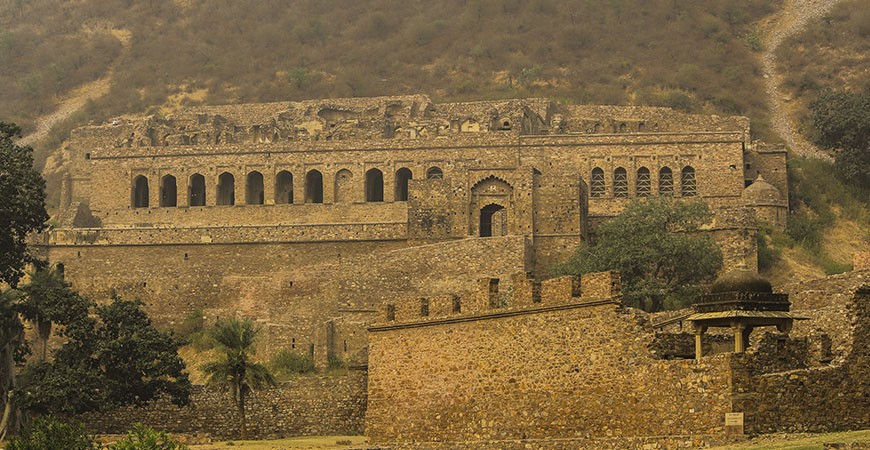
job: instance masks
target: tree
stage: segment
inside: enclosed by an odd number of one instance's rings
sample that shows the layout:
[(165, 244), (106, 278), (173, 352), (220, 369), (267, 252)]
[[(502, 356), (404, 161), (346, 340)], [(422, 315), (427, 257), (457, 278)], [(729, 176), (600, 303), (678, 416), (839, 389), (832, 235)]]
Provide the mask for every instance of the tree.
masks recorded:
[(681, 202), (666, 198), (652, 198), (632, 201), (621, 213), (598, 226), (598, 239), (594, 245), (585, 244), (580, 246), (574, 255), (565, 263), (555, 268), (554, 273), (575, 275), (608, 270), (620, 271), (625, 303), (652, 312), (661, 311), (668, 303), (685, 304), (698, 290), (697, 285), (713, 278), (722, 264), (722, 254), (717, 244), (710, 236), (696, 233), (701, 225), (709, 221), (710, 215), (706, 205), (700, 202)]
[(45, 361), (47, 356), (47, 344), (50, 336), (53, 323), (71, 323), (88, 314), (88, 302), (82, 301), (76, 292), (70, 289), (57, 267), (49, 266), (48, 262), (36, 260), (34, 264), (34, 270), (28, 272), (29, 283), (19, 288), (24, 294), (23, 300), (19, 305), (19, 310), (24, 318), (35, 324), (43, 346), (40, 360)]
[(202, 368), (206, 374), (208, 384), (220, 385), (229, 389), (240, 415), (241, 438), (245, 439), (247, 435), (245, 408), (245, 400), (248, 393), (266, 385), (274, 385), (276, 381), (266, 366), (252, 361), (251, 357), (254, 353), (253, 344), (259, 330), (250, 318), (238, 319), (232, 318), (227, 320), (219, 320), (211, 332), (211, 336), (223, 352), (223, 356), (220, 360), (205, 364)]
[(821, 94), (819, 98), (810, 105), (813, 126), (816, 132), (815, 142), (827, 148), (838, 150), (835, 159), (835, 167), (845, 180), (865, 189), (870, 189), (870, 89), (859, 93), (843, 91), (827, 91)]
[[(171, 396), (174, 403), (181, 405), (189, 402), (190, 382), (183, 362), (177, 352), (181, 342), (170, 333), (157, 330), (140, 307), (142, 303), (137, 300), (130, 301), (114, 296), (111, 303), (96, 308), (96, 318), (85, 315), (72, 315), (69, 322), (63, 324), (67, 342), (55, 352), (54, 362), (29, 365), (24, 375), (25, 392), (19, 397), (21, 406), (29, 410), (42, 413), (76, 413), (94, 410), (106, 410), (127, 404), (142, 405), (165, 393)], [(88, 300), (76, 295), (81, 303), (91, 305)], [(73, 307), (82, 310), (82, 304)]]
[(0, 282), (5, 282), (14, 287), (23, 273), (24, 267), (31, 259), (26, 247), (25, 237), (31, 232), (43, 230), (48, 217), (44, 204), (45, 196), (44, 189), (45, 183), (40, 174), (33, 169), (32, 148), (14, 145), (12, 138), (20, 136), (20, 128), (13, 124), (0, 122), (0, 200), (0, 264)]
[(0, 418), (0, 441), (4, 440), (8, 430), (17, 431), (19, 422), (18, 413), (13, 407), (13, 396), (16, 388), (15, 365), (16, 357), (24, 343), (24, 330), (17, 313), (17, 292), (11, 289), (0, 291), (0, 392), (2, 403), (2, 418)]

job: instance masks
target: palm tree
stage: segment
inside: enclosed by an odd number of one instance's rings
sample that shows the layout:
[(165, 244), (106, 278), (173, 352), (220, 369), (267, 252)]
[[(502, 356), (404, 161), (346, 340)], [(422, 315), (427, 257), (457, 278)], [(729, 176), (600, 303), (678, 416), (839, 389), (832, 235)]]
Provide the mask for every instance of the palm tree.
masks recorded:
[(245, 398), (253, 390), (268, 385), (275, 385), (275, 379), (266, 366), (252, 361), (250, 357), (254, 354), (253, 343), (260, 330), (253, 322), (251, 318), (238, 319), (232, 318), (227, 320), (218, 320), (210, 334), (223, 354), (220, 360), (205, 364), (202, 368), (207, 377), (207, 383), (213, 385), (221, 385), (229, 389), (236, 404), (241, 420), (241, 438), (246, 440), (247, 436), (245, 409)]
[(16, 411), (13, 404), (13, 397), (16, 384), (14, 362), (14, 353), (24, 341), (23, 328), (19, 318), (17, 307), (18, 299), (18, 292), (12, 289), (0, 291), (0, 406), (2, 406), (2, 416), (0, 416), (0, 441), (4, 440), (8, 431), (16, 431), (18, 423)]
[(22, 312), (25, 318), (33, 322), (37, 329), (42, 345), (41, 361), (45, 363), (47, 356), (47, 346), (51, 333), (53, 319), (57, 316), (65, 314), (64, 310), (68, 302), (68, 297), (75, 294), (69, 289), (70, 284), (65, 281), (61, 272), (54, 266), (36, 265), (35, 269), (27, 272), (29, 280), (28, 284), (19, 288), (24, 292), (25, 296), (22, 306)]

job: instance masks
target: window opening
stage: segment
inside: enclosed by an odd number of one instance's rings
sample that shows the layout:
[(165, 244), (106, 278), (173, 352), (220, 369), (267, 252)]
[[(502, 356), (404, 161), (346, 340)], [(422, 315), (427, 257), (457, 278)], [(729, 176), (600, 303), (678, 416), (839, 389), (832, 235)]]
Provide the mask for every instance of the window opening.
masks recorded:
[(506, 211), (503, 206), (495, 204), (491, 204), (482, 208), (480, 212), (480, 237), (502, 236), (505, 235), (504, 231), (506, 228), (506, 215), (503, 213)]
[(438, 167), (432, 167), (427, 170), (426, 174), (426, 178), (429, 179), (443, 179), (443, 170)]
[(205, 206), (206, 196), (205, 177), (199, 173), (191, 175), (189, 182), (189, 206)]
[(619, 166), (614, 172), (614, 197), (621, 198), (628, 198), (628, 184), (627, 173), (625, 169)]
[(597, 167), (592, 170), (592, 174), (590, 188), (590, 197), (601, 197), (605, 195), (606, 187), (604, 173), (603, 169)]
[(412, 172), (407, 168), (401, 168), (396, 172), (395, 179), (395, 196), (394, 194), (395, 201), (407, 201), (409, 198), (409, 182), (412, 178)]
[(641, 167), (637, 173), (637, 183), (636, 188), (638, 197), (646, 197), (650, 196), (651, 192), (651, 183), (650, 172), (646, 167)]
[(167, 175), (162, 178), (161, 185), (160, 207), (173, 207), (177, 206), (177, 182), (175, 177), (171, 175)]
[(247, 175), (246, 184), (246, 205), (260, 205), (264, 204), (264, 179), (262, 173), (256, 171), (252, 171)]
[(697, 186), (695, 174), (695, 170), (690, 166), (687, 166), (682, 169), (681, 178), (681, 196), (692, 197), (697, 195)]
[(366, 202), (383, 202), (384, 198), (384, 188), (383, 173), (378, 169), (374, 168), (366, 171), (365, 186)]
[(313, 170), (306, 173), (305, 186), (305, 203), (323, 203), (323, 178), (321, 172)]
[(147, 208), (149, 205), (149, 192), (148, 181), (146, 177), (140, 175), (135, 178), (133, 183), (134, 187), (133, 192), (132, 206), (135, 208)]
[(235, 195), (234, 176), (227, 172), (223, 172), (218, 178), (217, 195), (216, 204), (220, 206), (227, 206), (235, 204)]
[(667, 167), (663, 167), (660, 171), (659, 176), (659, 195), (666, 196), (672, 196), (674, 192), (673, 174), (671, 169)]
[(275, 184), (275, 204), (293, 204), (293, 177), (291, 173), (285, 170), (278, 173)]

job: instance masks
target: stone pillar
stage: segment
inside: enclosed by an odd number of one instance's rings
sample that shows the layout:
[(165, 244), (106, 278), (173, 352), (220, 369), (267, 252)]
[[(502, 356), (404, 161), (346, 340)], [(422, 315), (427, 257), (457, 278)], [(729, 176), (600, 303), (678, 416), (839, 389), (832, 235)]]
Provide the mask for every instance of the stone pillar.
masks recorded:
[(263, 173), (264, 205), (275, 205), (275, 191), (276, 173), (274, 173), (274, 169), (270, 171), (264, 171)]
[(234, 200), (233, 205), (246, 205), (246, 190), (247, 178), (246, 174), (242, 171), (241, 175), (237, 173), (233, 173), (234, 179)]
[(736, 322), (731, 323), (731, 327), (734, 332), (734, 346), (735, 344), (734, 353), (745, 353), (749, 333), (747, 331), (751, 332), (751, 328), (747, 328), (744, 323)]
[(161, 177), (159, 173), (153, 171), (148, 174), (149, 202), (149, 208), (158, 208), (160, 204), (161, 188)]
[(216, 200), (218, 196), (218, 192), (219, 174), (212, 174), (206, 178), (205, 193), (205, 206), (211, 207), (216, 206)]
[(389, 166), (384, 168), (383, 175), (384, 186), (383, 187), (384, 191), (383, 202), (395, 202), (395, 171), (393, 166)]
[(293, 204), (305, 204), (305, 185), (306, 173), (303, 167), (291, 173), (293, 174)]
[(181, 174), (176, 178), (177, 202), (177, 207), (189, 207), (189, 176), (185, 174)]
[(706, 331), (706, 328), (698, 325), (694, 325), (695, 343), (695, 348), (696, 360), (700, 360), (703, 355), (702, 338), (703, 333)]

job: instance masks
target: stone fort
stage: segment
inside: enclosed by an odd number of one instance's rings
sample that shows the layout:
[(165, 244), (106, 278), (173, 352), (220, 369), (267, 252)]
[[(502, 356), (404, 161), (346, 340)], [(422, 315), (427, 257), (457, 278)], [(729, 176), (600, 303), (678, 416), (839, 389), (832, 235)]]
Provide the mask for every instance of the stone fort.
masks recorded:
[(503, 289), (515, 272), (545, 279), (551, 266), (566, 259), (584, 241), (594, 238), (596, 225), (636, 198), (663, 196), (706, 202), (714, 216), (705, 229), (721, 243), (727, 266), (742, 264), (756, 268), (756, 220), (782, 226), (787, 212), (786, 150), (751, 142), (748, 118), (685, 114), (665, 108), (563, 105), (544, 99), (531, 99), (438, 104), (423, 95), (188, 108), (165, 117), (130, 118), (76, 129), (63, 149), (65, 162), (60, 213), (39, 246), (79, 291), (101, 300), (114, 291), (141, 298), (157, 322), (169, 326), (198, 311), (211, 318), (239, 313), (255, 317), (264, 327), (263, 346), (311, 354), (321, 368), (331, 356), (360, 365), (367, 360), (367, 330), (385, 299), (473, 290), (481, 277), (504, 280)]

